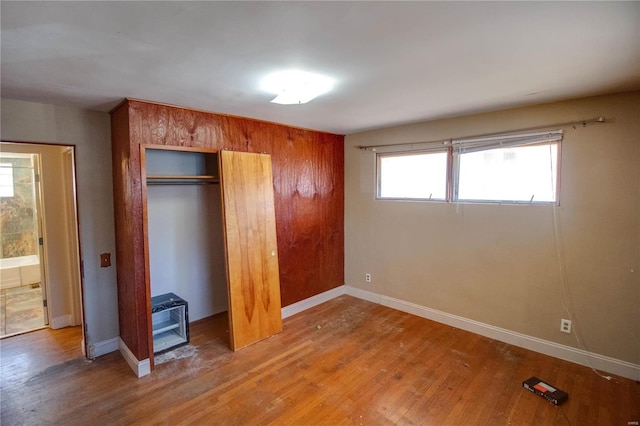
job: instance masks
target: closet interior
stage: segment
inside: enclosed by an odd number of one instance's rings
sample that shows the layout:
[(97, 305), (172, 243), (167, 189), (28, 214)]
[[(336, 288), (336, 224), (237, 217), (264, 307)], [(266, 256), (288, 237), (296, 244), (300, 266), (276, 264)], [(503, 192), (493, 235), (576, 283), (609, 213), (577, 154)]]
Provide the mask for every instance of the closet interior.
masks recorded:
[[(164, 305), (178, 298), (186, 301), (187, 307), (177, 301), (169, 309), (161, 311), (154, 304), (152, 319), (153, 352), (157, 353), (188, 342), (188, 321), (196, 321), (227, 310), (228, 304), (225, 264), (221, 195), (219, 180), (217, 152), (203, 152), (146, 147), (142, 151), (146, 174), (146, 203), (149, 285), (151, 298), (161, 300)], [(172, 294), (177, 297), (163, 297)]]

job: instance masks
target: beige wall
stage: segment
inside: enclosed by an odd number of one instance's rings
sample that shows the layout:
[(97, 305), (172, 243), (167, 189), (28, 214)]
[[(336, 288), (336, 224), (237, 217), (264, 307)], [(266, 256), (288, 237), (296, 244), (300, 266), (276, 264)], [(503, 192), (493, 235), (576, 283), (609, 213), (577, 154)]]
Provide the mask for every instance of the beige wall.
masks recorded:
[[(640, 358), (640, 91), (624, 94), (596, 97), (376, 130), (347, 136), (345, 147), (345, 284), (480, 322), (637, 364)], [(375, 200), (375, 153), (359, 150), (356, 146), (438, 140), (604, 116), (607, 123), (566, 129), (562, 150), (560, 207), (548, 206), (459, 204)], [(578, 344), (575, 334), (560, 333), (560, 318), (569, 318), (562, 295), (574, 325), (584, 344)], [(373, 283), (364, 283), (364, 273), (372, 273)]]
[[(114, 231), (111, 164), (110, 119), (109, 114), (66, 107), (2, 99), (1, 110), (1, 134), (2, 140), (70, 145), (75, 145), (77, 195), (79, 215), (81, 255), (84, 262), (84, 304), (87, 328), (86, 338), (90, 351), (92, 345), (118, 336), (118, 320), (115, 261), (115, 235)], [(112, 252), (112, 268), (100, 268), (99, 253)]]

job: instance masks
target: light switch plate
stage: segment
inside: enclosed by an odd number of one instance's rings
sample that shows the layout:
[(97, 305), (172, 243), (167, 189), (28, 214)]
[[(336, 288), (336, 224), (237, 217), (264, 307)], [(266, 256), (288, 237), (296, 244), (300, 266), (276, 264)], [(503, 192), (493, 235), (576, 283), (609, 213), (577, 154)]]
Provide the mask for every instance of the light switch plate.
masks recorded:
[(100, 254), (100, 266), (103, 267), (110, 267), (111, 265), (111, 257), (110, 253), (104, 253)]

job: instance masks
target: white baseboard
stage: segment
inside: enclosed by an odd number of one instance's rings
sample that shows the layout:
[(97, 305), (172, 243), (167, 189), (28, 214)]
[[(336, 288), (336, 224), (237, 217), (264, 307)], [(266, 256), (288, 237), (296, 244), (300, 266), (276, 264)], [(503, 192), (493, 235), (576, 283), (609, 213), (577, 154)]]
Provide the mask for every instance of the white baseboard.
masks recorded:
[(345, 294), (346, 286), (342, 285), (311, 297), (292, 304), (282, 308), (282, 319), (286, 318), (328, 301), (341, 295)]
[(635, 380), (640, 380), (640, 365), (545, 340), (515, 332), (426, 307), (402, 300), (352, 287), (346, 285), (345, 294), (405, 312), (500, 341), (547, 355)]
[(116, 337), (110, 339), (98, 342), (94, 344), (90, 344), (88, 348), (88, 352), (87, 357), (91, 359), (104, 355), (108, 353), (113, 352), (118, 350), (118, 338)]
[(118, 338), (118, 347), (122, 355), (127, 363), (139, 379), (140, 378), (151, 373), (150, 365), (150, 358), (141, 361), (137, 360), (137, 359), (122, 340), (121, 338)]
[(50, 328), (54, 329), (58, 329), (68, 327), (73, 325), (73, 317), (70, 313), (65, 315), (57, 316), (58, 317), (53, 317), (50, 322)]

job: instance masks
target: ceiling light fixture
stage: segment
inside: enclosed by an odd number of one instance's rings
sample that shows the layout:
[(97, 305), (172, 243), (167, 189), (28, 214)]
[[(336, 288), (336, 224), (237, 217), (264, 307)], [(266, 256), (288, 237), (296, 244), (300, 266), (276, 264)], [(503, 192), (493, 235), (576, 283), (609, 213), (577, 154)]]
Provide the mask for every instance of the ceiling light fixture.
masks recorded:
[(271, 102), (285, 105), (294, 104), (303, 104), (308, 102), (320, 95), (329, 91), (333, 86), (333, 79), (320, 75), (297, 70), (288, 70), (271, 74), (264, 78), (261, 85), (263, 90), (277, 95)]

